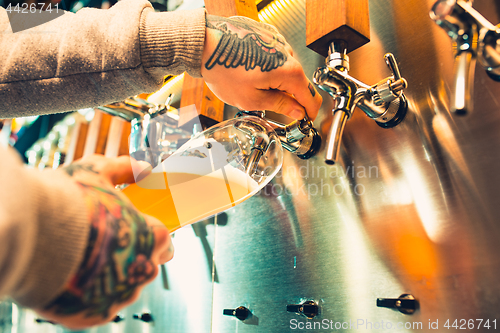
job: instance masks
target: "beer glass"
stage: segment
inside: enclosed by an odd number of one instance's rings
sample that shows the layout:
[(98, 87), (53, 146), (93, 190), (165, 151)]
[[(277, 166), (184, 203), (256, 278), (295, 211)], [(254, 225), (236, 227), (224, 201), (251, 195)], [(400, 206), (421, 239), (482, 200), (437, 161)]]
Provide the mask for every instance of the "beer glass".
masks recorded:
[[(251, 197), (271, 181), (281, 168), (283, 159), (283, 150), (276, 132), (264, 119), (254, 116), (245, 116), (225, 121), (195, 135), (166, 159), (154, 167), (151, 173), (143, 179), (125, 188), (123, 192), (141, 212), (158, 218), (172, 232), (183, 226), (191, 224), (233, 207)], [(159, 142), (154, 144), (160, 148), (163, 144)]]

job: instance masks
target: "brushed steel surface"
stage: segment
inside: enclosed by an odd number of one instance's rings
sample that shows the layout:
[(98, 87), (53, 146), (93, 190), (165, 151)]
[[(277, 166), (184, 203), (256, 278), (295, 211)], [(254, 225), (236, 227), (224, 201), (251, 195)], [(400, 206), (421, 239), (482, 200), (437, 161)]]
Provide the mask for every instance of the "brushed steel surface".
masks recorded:
[[(321, 305), (321, 314), (310, 322), (332, 321), (358, 323), (342, 331), (391, 331), (387, 326), (390, 321), (395, 331), (399, 321), (410, 331), (429, 331), (429, 324), (438, 321), (439, 331), (450, 331), (444, 327), (446, 321), (480, 319), (500, 320), (500, 286), (498, 282), (500, 246), (499, 202), (500, 168), (500, 84), (489, 79), (482, 68), (476, 68), (474, 100), (475, 112), (466, 117), (452, 116), (449, 110), (453, 84), (453, 53), (450, 39), (428, 16), (434, 0), (370, 0), (371, 42), (350, 54), (350, 75), (364, 82), (374, 84), (389, 74), (383, 59), (385, 52), (393, 53), (409, 86), (405, 91), (410, 105), (408, 114), (402, 124), (392, 129), (382, 129), (357, 109), (345, 127), (338, 166), (328, 166), (323, 163), (322, 151), (313, 159), (304, 162), (287, 154), (282, 173), (259, 195), (229, 211), (228, 225), (217, 231), (215, 260), (219, 269), (220, 282), (214, 285), (213, 332), (292, 332), (298, 323), (289, 321), (293, 319), (306, 323), (307, 319), (286, 312), (286, 305), (314, 299)], [(268, 15), (263, 20), (276, 25), (290, 42), (310, 77), (323, 60), (304, 47), (303, 1), (282, 1), (282, 5), (294, 8)], [(394, 310), (376, 307), (376, 298), (395, 298), (404, 293), (410, 293), (418, 299), (421, 307), (411, 316)], [(476, 0), (473, 6), (492, 22), (500, 22), (500, 5), (494, 0)], [(258, 319), (250, 324), (222, 315), (222, 309), (247, 306)], [(315, 123), (325, 137), (331, 122), (331, 100), (325, 93), (325, 102)], [(475, 332), (488, 332), (493, 329), (478, 328), (475, 320)]]

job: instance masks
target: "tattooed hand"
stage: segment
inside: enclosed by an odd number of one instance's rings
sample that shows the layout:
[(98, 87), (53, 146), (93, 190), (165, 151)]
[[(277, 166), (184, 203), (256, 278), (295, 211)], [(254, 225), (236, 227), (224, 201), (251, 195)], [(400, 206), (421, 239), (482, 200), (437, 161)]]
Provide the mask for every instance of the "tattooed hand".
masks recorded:
[(242, 17), (225, 18), (207, 15), (206, 24), (206, 36), (202, 62), (202, 74), (208, 86), (223, 101), (244, 110), (269, 110), (285, 114), (297, 119), (303, 119), (305, 110), (312, 121), (315, 118), (322, 103), (322, 99), (306, 76), (300, 64), (293, 56), (293, 52), (290, 46), (273, 26)]
[(172, 259), (173, 252), (168, 231), (159, 221), (152, 217), (139, 213), (126, 197), (113, 187), (118, 184), (134, 182), (134, 174), (145, 169), (144, 165), (126, 156), (110, 159), (96, 155), (72, 164), (60, 171), (69, 174), (81, 186), (88, 209), (89, 221), (91, 227), (87, 249), (79, 269), (67, 283), (62, 293), (39, 313), (49, 320), (74, 329), (83, 328), (108, 322), (123, 308), (136, 300), (145, 284), (153, 280), (158, 270), (157, 265)]

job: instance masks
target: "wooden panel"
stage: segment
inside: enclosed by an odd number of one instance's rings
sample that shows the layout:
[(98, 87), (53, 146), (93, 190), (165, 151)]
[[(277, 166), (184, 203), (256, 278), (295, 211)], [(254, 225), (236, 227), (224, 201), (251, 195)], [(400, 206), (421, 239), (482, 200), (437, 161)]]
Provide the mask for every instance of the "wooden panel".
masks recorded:
[(127, 122), (123, 122), (122, 132), (120, 146), (118, 152), (118, 156), (125, 155), (129, 155), (129, 139), (131, 131), (131, 123)]
[(104, 154), (106, 145), (107, 138), (112, 116), (104, 113), (96, 109), (95, 114), (90, 124), (87, 135), (83, 156), (85, 157), (94, 154)]
[(80, 159), (83, 155), (89, 125), (87, 122), (78, 120), (72, 133), (71, 140), (65, 157), (64, 164), (66, 166), (76, 160)]
[[(192, 125), (199, 119), (202, 125), (202, 129), (206, 129), (223, 120), (224, 103), (217, 98), (206, 85), (203, 79), (193, 78), (186, 74), (184, 79), (181, 102), (181, 110), (179, 120), (179, 126), (189, 131), (192, 131)], [(196, 109), (192, 108), (185, 108), (191, 105), (195, 105)]]
[(122, 139), (123, 130), (123, 126), (126, 121), (122, 119), (117, 117), (112, 117), (111, 122), (108, 133), (107, 138), (106, 146), (104, 155), (107, 157), (114, 157), (118, 156)]
[(370, 35), (369, 14), (368, 0), (306, 0), (306, 42), (308, 47), (318, 53), (324, 56), (328, 56), (328, 46), (334, 40), (344, 40), (347, 44), (348, 53), (369, 42)]
[(216, 15), (226, 17), (235, 16), (235, 15), (248, 17), (258, 21), (258, 16), (257, 7), (254, 0), (205, 0), (205, 7), (208, 13), (212, 15)]
[(98, 135), (96, 143), (95, 153), (98, 154), (104, 154), (107, 142), (110, 127), (113, 116), (103, 113), (102, 116)]
[(85, 157), (94, 154), (99, 133), (100, 122), (102, 117), (102, 112), (96, 110), (92, 119), (89, 124), (83, 155), (83, 157)]
[(124, 155), (128, 155), (128, 144), (131, 128), (131, 124), (125, 121), (120, 118), (111, 116), (97, 111), (93, 119), (89, 124), (87, 121), (77, 118), (75, 126), (71, 134), (70, 142), (65, 155), (64, 165), (66, 166), (84, 156), (88, 156), (94, 154), (103, 154), (107, 157), (114, 157)]
[(125, 155), (129, 155), (129, 139), (131, 131), (131, 123), (117, 117), (113, 117), (109, 129), (106, 145), (105, 154), (106, 157), (115, 157)]
[(77, 134), (77, 139), (74, 156), (73, 155), (73, 160), (77, 160), (83, 157), (84, 149), (87, 136), (89, 128), (89, 123), (81, 123), (79, 129), (78, 136)]

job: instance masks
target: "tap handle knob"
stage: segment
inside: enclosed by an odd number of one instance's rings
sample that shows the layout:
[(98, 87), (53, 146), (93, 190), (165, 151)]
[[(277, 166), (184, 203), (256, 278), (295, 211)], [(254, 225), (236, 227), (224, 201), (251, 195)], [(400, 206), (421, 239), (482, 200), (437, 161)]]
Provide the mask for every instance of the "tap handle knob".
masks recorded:
[(247, 308), (243, 306), (239, 306), (238, 308), (234, 309), (224, 309), (223, 311), (223, 315), (232, 316), (233, 316), (237, 318), (242, 321), (246, 320), (248, 318), (252, 315), (250, 310)]
[(399, 80), (402, 79), (399, 68), (397, 64), (396, 60), (393, 54), (391, 53), (386, 53), (384, 56), (385, 61), (387, 65), (393, 74), (395, 80)]
[(294, 312), (298, 314), (302, 315), (309, 319), (313, 318), (319, 314), (319, 307), (315, 301), (307, 301), (301, 304), (293, 304), (287, 305), (287, 312)]
[(397, 98), (401, 97), (402, 90), (406, 89), (408, 85), (406, 80), (400, 76), (401, 74), (395, 58), (391, 53), (388, 53), (383, 56), (387, 65), (392, 72), (393, 73), (392, 77), (386, 78), (370, 88), (373, 93), (373, 100), (376, 106), (380, 106), (391, 102)]
[(146, 313), (138, 314), (133, 314), (133, 319), (140, 320), (147, 323), (155, 321), (151, 313), (145, 312)]
[(419, 308), (419, 304), (412, 294), (402, 294), (399, 298), (395, 299), (377, 298), (377, 307), (394, 308), (398, 310), (404, 314), (412, 314)]
[(115, 316), (112, 320), (112, 322), (117, 323), (118, 323), (125, 320), (125, 318), (121, 315), (119, 314)]
[(390, 86), (391, 91), (397, 95), (400, 91), (406, 88), (407, 88), (407, 81), (403, 78), (402, 77), (394, 55), (390, 53), (388, 53), (383, 56), (387, 65), (393, 74), (394, 79)]

